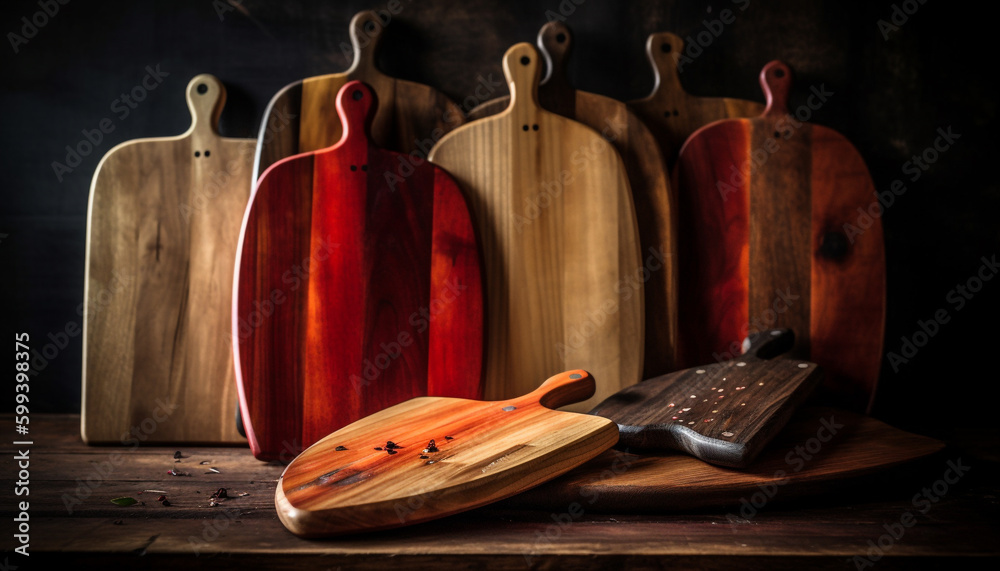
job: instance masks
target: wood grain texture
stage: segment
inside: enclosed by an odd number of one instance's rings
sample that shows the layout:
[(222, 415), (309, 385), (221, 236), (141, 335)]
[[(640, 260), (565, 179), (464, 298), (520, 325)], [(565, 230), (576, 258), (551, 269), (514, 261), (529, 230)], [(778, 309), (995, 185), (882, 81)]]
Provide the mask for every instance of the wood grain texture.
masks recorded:
[[(544, 25), (538, 33), (537, 45), (547, 64), (547, 73), (538, 87), (538, 100), (544, 109), (583, 123), (598, 132), (615, 147), (623, 160), (635, 206), (645, 271), (636, 278), (644, 281), (645, 321), (644, 377), (656, 376), (675, 369), (677, 326), (677, 297), (675, 197), (671, 191), (665, 160), (651, 131), (627, 105), (612, 98), (575, 89), (568, 80), (567, 67), (572, 48), (573, 36), (568, 26), (557, 20)], [(471, 121), (497, 114), (509, 107), (510, 97), (504, 96), (486, 102), (471, 110), (467, 117)]]
[(732, 98), (694, 96), (685, 92), (680, 80), (680, 73), (683, 69), (683, 55), (684, 41), (678, 36), (668, 32), (652, 33), (647, 39), (646, 52), (654, 73), (654, 86), (652, 92), (644, 98), (628, 102), (630, 106), (651, 129), (669, 165), (673, 167), (679, 151), (687, 138), (700, 128), (720, 119), (759, 116), (765, 108), (758, 102)]
[(555, 480), (511, 499), (505, 505), (563, 509), (571, 502), (587, 500), (587, 509), (597, 512), (658, 513), (723, 505), (742, 507), (741, 500), (749, 501), (752, 496), (773, 487), (777, 500), (828, 493), (837, 482), (889, 469), (941, 451), (944, 447), (943, 442), (896, 429), (875, 419), (832, 408), (803, 408), (748, 469), (738, 470), (712, 465), (685, 454), (637, 455), (615, 451), (607, 453)]
[(794, 342), (794, 333), (778, 329), (752, 335), (746, 352), (732, 360), (677, 372), (650, 379), (626, 388), (605, 400), (589, 413), (614, 420), (619, 427), (620, 437), (616, 448), (635, 452), (675, 450), (684, 451), (704, 461), (722, 466), (747, 467), (765, 446), (785, 425), (793, 413), (820, 381), (822, 373), (814, 363), (776, 357), (791, 348)]
[(476, 220), (484, 255), (487, 302), (486, 398), (505, 399), (530, 391), (539, 379), (569, 368), (586, 368), (597, 378), (597, 397), (572, 409), (587, 410), (604, 398), (641, 378), (643, 359), (643, 294), (641, 281), (629, 281), (642, 267), (635, 210), (623, 164), (615, 149), (593, 129), (540, 108), (536, 94), (540, 69), (538, 52), (527, 42), (511, 47), (504, 56), (504, 68), (512, 95), (510, 107), (501, 114), (465, 125), (444, 137), (431, 152), (431, 160), (448, 170), (464, 189)]
[(232, 326), (243, 419), (252, 450), (258, 458), (271, 460), (294, 454), (333, 431), (388, 406), (416, 396), (431, 395), (480, 398), (483, 342), (482, 271), (471, 216), (457, 184), (441, 169), (423, 160), (403, 177), (394, 174), (404, 155), (376, 148), (367, 131), (377, 107), (374, 94), (363, 82), (348, 82), (337, 96), (337, 107), (345, 127), (342, 140), (331, 148), (275, 162), (262, 176), (246, 213), (238, 255)]
[(442, 517), (498, 501), (560, 475), (594, 457), (616, 443), (618, 433), (614, 423), (602, 418), (550, 409), (591, 397), (596, 385), (588, 372), (576, 369), (553, 376), (531, 393), (520, 398), (490, 402), (429, 397), (412, 399), (376, 413), (327, 436), (292, 461), (279, 479), (274, 499), (279, 516), (288, 529), (300, 536), (317, 537), (401, 527)]
[(832, 130), (799, 122), (787, 113), (787, 99), (792, 72), (781, 62), (772, 62), (763, 69), (760, 79), (769, 103), (761, 118), (724, 120), (701, 129), (688, 140), (681, 152), (674, 175), (677, 186), (683, 189), (679, 206), (681, 215), (679, 264), (684, 280), (680, 283), (681, 362), (688, 366), (738, 353), (741, 339), (750, 331), (785, 326), (799, 332), (794, 355), (814, 361), (828, 371), (824, 388), (830, 403), (862, 412), (871, 407), (880, 368), (885, 316), (885, 264), (881, 218), (869, 219), (859, 214), (876, 203), (875, 189), (862, 159), (848, 141)]
[(441, 136), (465, 122), (463, 111), (442, 93), (426, 85), (387, 76), (376, 68), (377, 54), (385, 26), (375, 12), (367, 10), (357, 13), (352, 20), (349, 29), (354, 56), (353, 64), (344, 72), (312, 77), (289, 85), (278, 92), (267, 107), (258, 140), (259, 148), (254, 166), (254, 181), (275, 161), (297, 154), (330, 147), (339, 141), (342, 133), (339, 122), (330, 120), (337, 117), (334, 107), (335, 96), (347, 82), (354, 80), (364, 81), (375, 91), (380, 103), (372, 127), (372, 137), (379, 147), (407, 154), (416, 151), (422, 160)]
[(136, 427), (140, 427), (148, 442), (243, 443), (233, 423), (237, 396), (228, 337), (233, 268), (241, 216), (248, 199), (255, 140), (219, 137), (217, 123), (225, 102), (225, 89), (215, 77), (203, 73), (190, 80), (185, 93), (193, 122), (186, 132), (176, 137), (141, 139), (125, 142), (108, 151), (96, 169), (91, 188), (88, 215), (83, 342), (82, 436), (87, 443), (119, 443)]

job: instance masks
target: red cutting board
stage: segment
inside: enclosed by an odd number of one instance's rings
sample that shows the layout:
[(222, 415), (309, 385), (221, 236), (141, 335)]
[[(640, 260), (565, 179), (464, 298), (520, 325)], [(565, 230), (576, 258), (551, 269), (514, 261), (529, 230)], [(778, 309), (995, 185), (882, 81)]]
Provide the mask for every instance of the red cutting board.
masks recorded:
[(858, 213), (876, 203), (875, 189), (862, 157), (844, 137), (829, 128), (797, 121), (786, 113), (792, 75), (787, 65), (776, 61), (767, 64), (759, 77), (769, 105), (760, 118), (720, 120), (696, 132), (682, 147), (674, 176), (679, 192), (679, 221), (680, 323), (681, 357), (685, 367), (738, 354), (741, 342), (750, 330), (787, 327), (798, 333), (793, 355), (817, 363), (827, 371), (824, 387), (829, 402), (858, 411), (868, 410), (876, 388), (882, 354), (885, 308), (885, 263), (881, 217), (867, 218)]
[(502, 402), (430, 397), (411, 399), (356, 422), (324, 438), (292, 461), (278, 481), (274, 500), (280, 520), (291, 531), (301, 536), (318, 537), (377, 530), (424, 522), (495, 502), (558, 476), (609, 449), (617, 440), (618, 432), (613, 422), (599, 417), (550, 409), (589, 398), (595, 391), (595, 380), (584, 370), (572, 370), (551, 377), (532, 393)]
[(353, 421), (410, 398), (425, 395), (478, 398), (481, 393), (483, 315), (480, 262), (469, 210), (454, 180), (440, 168), (424, 161), (406, 179), (393, 176), (401, 154), (379, 149), (371, 141), (369, 128), (377, 105), (372, 89), (356, 81), (346, 84), (337, 95), (336, 107), (345, 130), (341, 141), (328, 149), (298, 155), (274, 164), (262, 175), (244, 218), (237, 261), (233, 316), (233, 343), (243, 419), (252, 450), (259, 459), (289, 461), (303, 448)]

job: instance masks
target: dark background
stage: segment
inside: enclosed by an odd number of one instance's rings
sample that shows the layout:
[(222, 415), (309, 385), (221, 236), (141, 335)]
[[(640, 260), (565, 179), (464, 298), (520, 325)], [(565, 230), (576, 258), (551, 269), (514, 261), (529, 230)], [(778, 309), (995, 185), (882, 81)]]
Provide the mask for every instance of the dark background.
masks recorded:
[[(811, 119), (841, 132), (859, 148), (880, 191), (903, 174), (903, 163), (933, 143), (937, 129), (950, 127), (962, 137), (886, 211), (884, 218), (888, 272), (887, 352), (900, 350), (902, 336), (910, 336), (939, 309), (946, 308), (953, 318), (898, 372), (885, 363), (874, 415), (904, 428), (949, 439), (963, 447), (995, 450), (996, 423), (989, 403), (997, 367), (985, 365), (994, 355), (999, 280), (991, 281), (958, 312), (947, 298), (949, 291), (975, 274), (983, 257), (999, 253), (996, 166), (995, 28), (984, 14), (962, 3), (937, 0), (906, 3), (918, 10), (885, 40), (876, 21), (891, 18), (895, 1), (751, 0), (748, 7), (681, 74), (687, 92), (762, 100), (757, 81), (758, 70), (771, 59), (782, 58), (795, 69), (797, 85), (791, 106), (803, 104), (810, 85), (823, 85), (835, 94)], [(118, 143), (132, 138), (181, 134), (190, 123), (183, 92), (190, 77), (206, 71), (225, 83), (229, 97), (220, 128), (226, 136), (255, 137), (266, 102), (282, 86), (305, 77), (345, 70), (349, 63), (342, 47), (351, 15), (363, 8), (384, 9), (389, 1), (241, 1), (184, 0), (76, 2), (70, 1), (15, 54), (8, 40), (0, 45), (2, 133), (0, 141), (0, 278), (3, 334), (28, 331), (37, 350), (79, 316), (75, 310), (82, 303), (87, 200), (91, 178), (100, 157)], [(570, 78), (578, 88), (628, 100), (647, 94), (654, 81), (643, 51), (648, 33), (664, 30), (693, 36), (733, 2), (617, 1), (611, 0), (469, 1), (400, 0), (403, 10), (389, 23), (378, 65), (387, 74), (436, 86), (457, 101), (473, 94), (480, 74), (501, 77), (500, 57), (513, 42), (533, 41), (549, 10), (564, 13), (576, 36)], [(77, 336), (43, 367), (31, 386), (32, 412), (77, 412), (80, 400), (81, 338)], [(53, 173), (52, 161), (65, 162), (65, 145), (75, 145), (106, 116), (117, 126), (61, 183)], [(143, 78), (147, 64), (170, 74), (126, 119), (118, 120), (110, 105)], [(5, 1), (0, 9), (0, 31), (21, 34), (22, 20), (40, 11), (37, 0)], [(3, 410), (13, 409), (13, 396), (3, 396)]]

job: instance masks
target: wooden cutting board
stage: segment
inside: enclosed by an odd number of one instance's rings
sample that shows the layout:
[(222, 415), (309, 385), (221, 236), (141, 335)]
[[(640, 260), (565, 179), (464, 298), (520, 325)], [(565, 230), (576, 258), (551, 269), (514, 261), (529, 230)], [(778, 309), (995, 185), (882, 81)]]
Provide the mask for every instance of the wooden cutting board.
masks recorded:
[(862, 157), (844, 137), (829, 128), (799, 122), (787, 114), (787, 99), (791, 84), (790, 69), (778, 61), (765, 65), (760, 77), (769, 105), (762, 116), (751, 119), (731, 119), (712, 124), (692, 136), (682, 149), (674, 175), (680, 190), (681, 276), (680, 295), (684, 302), (679, 311), (683, 364), (689, 366), (736, 352), (748, 329), (789, 328), (799, 333), (793, 355), (814, 361), (826, 370), (825, 388), (831, 402), (860, 412), (870, 408), (881, 364), (885, 309), (885, 263), (881, 217), (864, 218), (858, 213), (876, 203), (875, 189)]
[(431, 152), (430, 159), (452, 173), (465, 192), (477, 223), (484, 256), (487, 302), (486, 398), (498, 400), (529, 392), (539, 379), (568, 368), (586, 368), (597, 378), (597, 396), (572, 410), (587, 410), (617, 390), (640, 380), (643, 361), (643, 283), (628, 280), (642, 268), (636, 216), (623, 164), (614, 147), (589, 127), (540, 108), (536, 94), (540, 68), (538, 52), (528, 43), (512, 46), (502, 60), (512, 96), (509, 108), (498, 115), (470, 123), (446, 135)]
[[(445, 133), (465, 122), (464, 112), (443, 94), (429, 86), (388, 76), (377, 69), (376, 58), (386, 26), (375, 12), (369, 10), (357, 13), (351, 21), (349, 30), (354, 60), (350, 67), (344, 72), (313, 77), (287, 85), (273, 97), (265, 111), (258, 140), (258, 150), (254, 165), (254, 181), (275, 161), (297, 154), (330, 147), (341, 139), (341, 125), (335, 120), (334, 100), (341, 87), (351, 80), (364, 81), (374, 90), (380, 102), (372, 128), (375, 143), (380, 147), (406, 154), (416, 151), (416, 157), (405, 162), (410, 165), (422, 161), (433, 146)], [(404, 177), (409, 169), (401, 163), (395, 172)]]
[(88, 214), (83, 342), (82, 438), (88, 443), (116, 443), (135, 436), (128, 434), (138, 427), (146, 443), (243, 443), (233, 423), (237, 399), (229, 337), (233, 266), (241, 218), (249, 195), (255, 140), (226, 138), (218, 134), (218, 121), (225, 102), (225, 88), (214, 76), (203, 74), (191, 79), (185, 95), (193, 120), (187, 131), (176, 137), (139, 139), (122, 143), (108, 152), (98, 166), (92, 182)]
[(644, 98), (628, 102), (630, 106), (653, 132), (668, 163), (672, 169), (678, 153), (685, 140), (698, 129), (715, 121), (728, 118), (755, 117), (763, 112), (765, 106), (758, 102), (732, 98), (693, 96), (684, 91), (680, 78), (679, 68), (683, 69), (683, 55), (684, 41), (678, 36), (668, 32), (652, 33), (647, 39), (646, 52), (654, 72), (654, 86), (652, 92)]
[(724, 466), (744, 467), (750, 464), (764, 447), (784, 426), (793, 413), (820, 381), (822, 373), (814, 363), (793, 359), (775, 358), (792, 347), (795, 335), (789, 330), (771, 330), (752, 335), (746, 339), (747, 352), (731, 360), (681, 371), (646, 380), (616, 393), (597, 406), (590, 413), (616, 421), (621, 435), (616, 448), (636, 452), (674, 450), (685, 451), (704, 461)]
[(739, 470), (712, 465), (685, 454), (669, 452), (657, 455), (638, 455), (616, 451), (607, 452), (561, 477), (504, 502), (506, 506), (533, 509), (551, 509), (561, 513), (574, 509), (574, 503), (587, 512), (622, 513), (660, 513), (719, 506), (732, 506), (734, 514), (749, 519), (773, 499), (782, 501), (805, 496), (830, 494), (839, 483), (845, 486), (855, 479), (915, 461), (941, 451), (945, 445), (937, 440), (905, 432), (869, 417), (831, 408), (802, 408), (748, 469)]
[(277, 162), (262, 175), (245, 216), (238, 253), (232, 327), (243, 422), (255, 457), (288, 462), (304, 448), (353, 421), (413, 397), (427, 395), (479, 398), (481, 394), (483, 327), (481, 268), (470, 213), (457, 185), (442, 169), (424, 160), (406, 179), (389, 176), (403, 155), (377, 148), (368, 131), (377, 106), (373, 91), (362, 82), (351, 81), (340, 90), (336, 106), (345, 127), (342, 140), (330, 148)]
[[(572, 32), (563, 22), (553, 21), (544, 25), (538, 35), (537, 44), (548, 65), (548, 73), (538, 86), (538, 99), (542, 108), (585, 124), (598, 132), (616, 148), (624, 162), (635, 206), (644, 266), (647, 270), (638, 279), (644, 279), (645, 323), (645, 343), (643, 376), (648, 378), (674, 370), (676, 330), (676, 259), (672, 195), (665, 161), (650, 130), (625, 104), (611, 98), (574, 89), (566, 72), (572, 45)], [(469, 121), (500, 113), (509, 107), (509, 95), (483, 103), (468, 113)]]
[(356, 422), (332, 434), (307, 449), (286, 468), (277, 485), (275, 501), (279, 518), (291, 532), (310, 538), (399, 527), (427, 521), (495, 502), (558, 476), (596, 456), (613, 445), (618, 435), (613, 422), (594, 416), (549, 410), (590, 397), (596, 388), (593, 378), (585, 371), (575, 369), (552, 377), (530, 394), (510, 400), (489, 402), (429, 397), (411, 399)]

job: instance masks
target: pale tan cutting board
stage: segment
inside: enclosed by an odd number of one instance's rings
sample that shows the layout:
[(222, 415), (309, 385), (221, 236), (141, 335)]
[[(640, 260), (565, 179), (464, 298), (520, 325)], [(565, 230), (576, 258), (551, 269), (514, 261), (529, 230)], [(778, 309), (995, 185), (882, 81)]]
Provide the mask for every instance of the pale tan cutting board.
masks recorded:
[(582, 368), (592, 372), (597, 384), (596, 396), (571, 410), (587, 410), (614, 392), (640, 380), (643, 361), (643, 294), (641, 281), (630, 285), (625, 276), (642, 270), (636, 215), (622, 160), (612, 145), (591, 128), (541, 108), (536, 97), (540, 68), (538, 51), (529, 43), (520, 43), (508, 49), (503, 62), (512, 97), (507, 111), (466, 125), (446, 135), (430, 153), (430, 159), (450, 172), (466, 192), (482, 245), (487, 299), (486, 399), (505, 399), (532, 391), (542, 380), (564, 369)]
[(134, 438), (145, 442), (228, 443), (246, 442), (236, 431), (235, 416), (237, 398), (230, 335), (234, 262), (241, 221), (249, 196), (255, 140), (219, 137), (217, 125), (225, 100), (225, 88), (214, 76), (203, 74), (192, 78), (185, 93), (192, 116), (192, 126), (180, 136), (127, 141), (110, 150), (98, 166), (92, 182), (88, 215), (83, 342), (82, 436), (86, 443), (115, 443)]

